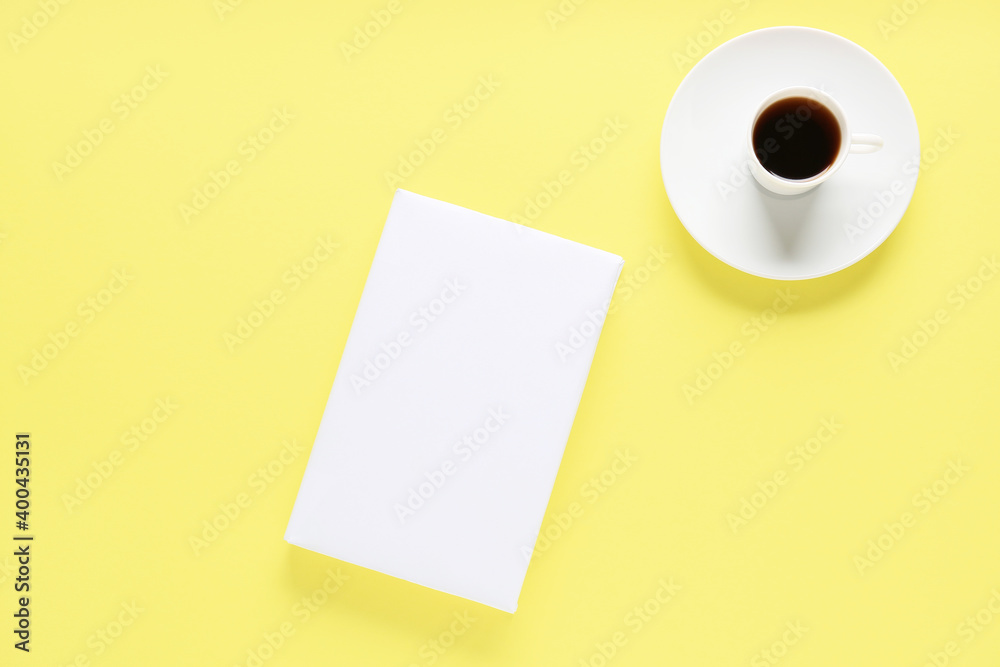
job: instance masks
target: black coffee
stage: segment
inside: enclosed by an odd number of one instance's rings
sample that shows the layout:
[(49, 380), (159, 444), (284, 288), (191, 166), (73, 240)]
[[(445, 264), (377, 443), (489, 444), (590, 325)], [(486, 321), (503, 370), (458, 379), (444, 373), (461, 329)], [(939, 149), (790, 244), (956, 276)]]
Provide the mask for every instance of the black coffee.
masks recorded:
[(833, 112), (817, 101), (803, 97), (789, 97), (773, 103), (762, 112), (754, 125), (752, 137), (754, 150), (762, 165), (770, 172), (780, 177), (795, 180), (807, 179), (820, 173), (833, 164), (838, 154), (841, 140), (840, 126)]

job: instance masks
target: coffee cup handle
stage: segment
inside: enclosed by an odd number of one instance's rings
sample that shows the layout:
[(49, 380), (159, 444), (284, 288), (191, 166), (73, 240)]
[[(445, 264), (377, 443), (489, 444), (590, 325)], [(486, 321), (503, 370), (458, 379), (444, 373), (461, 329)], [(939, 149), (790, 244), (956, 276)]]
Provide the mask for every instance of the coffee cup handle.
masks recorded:
[(876, 135), (868, 134), (851, 134), (851, 144), (849, 149), (849, 153), (856, 154), (865, 154), (877, 152), (883, 147), (884, 143), (882, 138)]

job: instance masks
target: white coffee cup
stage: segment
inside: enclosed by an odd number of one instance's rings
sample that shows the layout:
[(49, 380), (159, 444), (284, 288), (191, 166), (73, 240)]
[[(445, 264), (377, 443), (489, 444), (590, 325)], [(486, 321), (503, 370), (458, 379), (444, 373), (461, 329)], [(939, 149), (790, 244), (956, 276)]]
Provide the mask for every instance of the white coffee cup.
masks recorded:
[[(880, 136), (869, 134), (851, 134), (845, 113), (839, 104), (829, 95), (818, 89), (805, 86), (794, 86), (779, 90), (764, 99), (755, 110), (747, 134), (750, 171), (761, 186), (776, 194), (783, 195), (795, 195), (807, 192), (830, 178), (844, 163), (849, 153), (873, 153), (881, 149), (884, 142)], [(832, 112), (840, 129), (840, 143), (836, 157), (830, 165), (817, 174), (804, 179), (788, 179), (768, 171), (755, 151), (753, 138), (754, 128), (761, 114), (773, 104), (787, 98), (807, 98), (824, 106)]]

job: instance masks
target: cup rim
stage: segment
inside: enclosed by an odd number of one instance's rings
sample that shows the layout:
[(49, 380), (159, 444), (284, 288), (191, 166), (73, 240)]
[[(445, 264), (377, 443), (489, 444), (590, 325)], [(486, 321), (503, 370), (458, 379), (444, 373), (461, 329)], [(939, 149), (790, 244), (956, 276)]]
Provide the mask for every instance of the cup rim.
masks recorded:
[[(817, 184), (825, 180), (841, 166), (849, 153), (850, 139), (846, 116), (842, 108), (831, 95), (820, 89), (811, 86), (797, 85), (776, 90), (763, 99), (757, 106), (750, 123), (747, 135), (747, 144), (751, 159), (771, 179), (788, 186), (808, 186)], [(753, 146), (753, 134), (756, 123), (763, 111), (776, 102), (787, 97), (809, 97), (828, 107), (837, 120), (841, 133), (841, 139), (837, 155), (833, 162), (822, 171), (805, 179), (791, 179), (780, 176), (770, 171), (759, 159)]]

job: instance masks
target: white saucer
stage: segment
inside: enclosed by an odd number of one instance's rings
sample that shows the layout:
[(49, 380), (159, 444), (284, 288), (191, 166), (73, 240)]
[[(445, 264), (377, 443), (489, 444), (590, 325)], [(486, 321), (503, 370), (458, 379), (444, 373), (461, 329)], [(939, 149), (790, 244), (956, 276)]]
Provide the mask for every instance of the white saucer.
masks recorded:
[[(890, 72), (875, 57), (853, 42), (828, 32), (804, 27), (774, 27), (747, 33), (721, 45), (698, 62), (678, 87), (666, 114), (661, 137), (661, 170), (667, 194), (676, 214), (693, 238), (715, 257), (740, 270), (766, 278), (792, 280), (813, 278), (839, 271), (867, 256), (889, 236), (904, 214), (914, 191), (919, 168), (920, 145), (915, 116), (904, 92)], [(761, 188), (747, 170), (746, 134), (756, 106), (771, 92), (794, 85), (813, 86), (833, 96), (843, 107), (852, 133), (878, 134), (885, 140), (884, 148), (875, 154), (851, 154), (841, 169), (826, 182), (806, 194), (790, 198), (776, 196)]]

